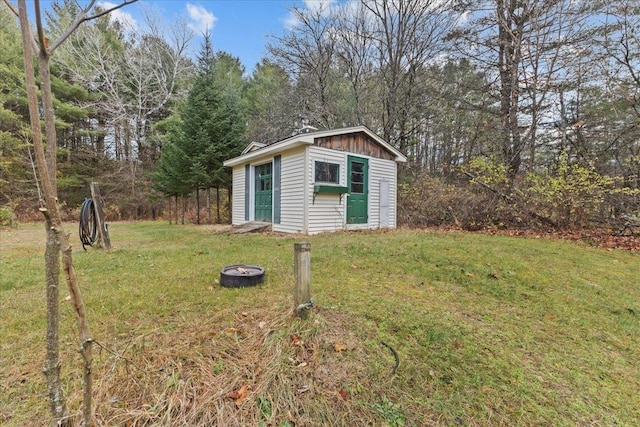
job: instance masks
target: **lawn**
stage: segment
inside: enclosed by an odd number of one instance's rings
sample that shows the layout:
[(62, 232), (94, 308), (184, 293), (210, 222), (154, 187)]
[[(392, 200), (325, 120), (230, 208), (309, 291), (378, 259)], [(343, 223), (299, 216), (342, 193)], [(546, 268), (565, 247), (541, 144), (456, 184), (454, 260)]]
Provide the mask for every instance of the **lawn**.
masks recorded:
[[(76, 239), (74, 258), (96, 344), (94, 365), (95, 425), (276, 426), (397, 426), (636, 425), (640, 415), (640, 254), (616, 250), (606, 250), (558, 240), (412, 230), (293, 236), (269, 234), (233, 235), (202, 227), (145, 222), (111, 224), (112, 251), (82, 250)], [(0, 232), (0, 425), (47, 425), (48, 410), (43, 372), (45, 326), (43, 274), (44, 226), (29, 224)], [(61, 344), (64, 382), (72, 417), (80, 412), (81, 372), (74, 316), (63, 289)], [(293, 244), (302, 241), (311, 242), (313, 311), (307, 321), (293, 318)], [(258, 264), (267, 270), (267, 283), (253, 288), (227, 289), (216, 284), (221, 267), (239, 263)]]

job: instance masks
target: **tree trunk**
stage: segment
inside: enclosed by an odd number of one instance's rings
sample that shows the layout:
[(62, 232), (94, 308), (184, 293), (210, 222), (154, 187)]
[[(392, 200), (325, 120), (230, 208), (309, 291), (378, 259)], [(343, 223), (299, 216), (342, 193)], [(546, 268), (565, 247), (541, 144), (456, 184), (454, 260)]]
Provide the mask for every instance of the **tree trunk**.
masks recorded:
[(183, 194), (182, 199), (182, 209), (181, 220), (181, 224), (183, 225), (185, 224), (185, 220), (186, 202), (186, 198)]
[(65, 397), (62, 389), (60, 377), (61, 365), (59, 357), (59, 282), (60, 260), (60, 244), (56, 236), (51, 218), (47, 214), (45, 223), (46, 235), (45, 258), (45, 276), (47, 317), (46, 350), (45, 362), (43, 371), (46, 378), (50, 407), (54, 423), (64, 419), (68, 416)]
[(42, 105), (44, 112), (47, 147), (46, 154), (43, 142), (33, 62), (33, 53), (34, 48), (25, 0), (18, 0), (19, 16), (23, 47), (23, 54), (29, 114), (34, 148), (40, 182), (42, 183), (45, 207), (41, 208), (46, 227), (45, 276), (47, 308), (47, 349), (44, 369), (54, 425), (59, 426), (71, 425), (60, 380), (59, 341), (59, 293), (60, 253), (62, 248), (63, 264), (67, 278), (67, 282), (76, 313), (82, 345), (80, 351), (84, 361), (83, 390), (83, 425), (87, 426), (92, 424), (91, 383), (91, 338), (83, 302), (77, 282), (71, 254), (72, 248), (62, 227), (62, 221), (57, 201), (56, 178), (56, 142), (55, 121), (49, 64), (48, 41), (43, 35), (38, 1), (35, 5), (39, 44), (39, 75), (41, 83)]
[[(175, 222), (176, 226), (178, 224), (179, 216), (178, 198), (178, 194), (174, 196), (175, 212)], [(170, 208), (171, 210), (171, 205)]]
[(41, 49), (38, 58), (38, 70), (40, 77), (41, 92), (45, 121), (46, 149), (45, 153), (49, 175), (50, 182), (57, 197), (56, 177), (57, 165), (57, 148), (55, 122), (54, 112), (53, 108), (46, 107), (53, 104), (51, 86), (51, 79), (49, 67), (49, 54), (45, 49)]
[(220, 224), (221, 222), (221, 214), (220, 195), (220, 188), (218, 184), (216, 187), (216, 197), (217, 217), (217, 224)]
[(200, 203), (199, 188), (200, 187), (196, 186), (196, 224), (199, 225), (200, 225)]
[(78, 283), (72, 258), (72, 246), (69, 244), (68, 235), (61, 227), (55, 227), (57, 237), (61, 244), (63, 266), (66, 276), (67, 282), (75, 312), (81, 345), (79, 351), (83, 360), (83, 389), (82, 426), (86, 427), (92, 425), (92, 345), (93, 341), (90, 330), (83, 301)]
[(206, 201), (207, 207), (207, 221), (210, 226), (212, 223), (211, 204), (211, 188), (209, 185), (207, 188), (207, 197)]
[[(51, 412), (54, 424), (70, 425), (67, 419), (68, 413), (60, 378), (59, 341), (59, 315), (58, 311), (59, 283), (59, 263), (60, 245), (53, 230), (54, 225), (51, 219), (45, 216), (46, 222), (45, 277), (47, 314), (46, 353), (44, 372), (46, 379)], [(49, 210), (55, 211), (56, 207), (55, 194), (50, 177), (45, 156), (40, 123), (35, 75), (35, 70), (33, 66), (33, 48), (31, 44), (31, 36), (25, 0), (18, 1), (21, 32), (23, 42), (25, 79), (34, 151), (38, 172), (44, 195), (44, 201), (47, 207), (42, 209), (43, 213)]]

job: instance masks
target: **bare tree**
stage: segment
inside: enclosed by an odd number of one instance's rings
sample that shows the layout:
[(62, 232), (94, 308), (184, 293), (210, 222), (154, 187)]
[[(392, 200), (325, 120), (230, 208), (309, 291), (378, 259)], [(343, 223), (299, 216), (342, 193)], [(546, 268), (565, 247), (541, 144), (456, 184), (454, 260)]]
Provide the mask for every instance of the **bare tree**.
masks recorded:
[(335, 62), (335, 15), (329, 4), (321, 2), (317, 7), (306, 9), (296, 6), (291, 9), (297, 23), (288, 33), (275, 39), (276, 43), (269, 44), (268, 49), (270, 53), (287, 71), (296, 76), (298, 81), (304, 81), (305, 85), (298, 85), (299, 88), (309, 88), (310, 92), (304, 97), (307, 104), (301, 108), (311, 116), (302, 118), (311, 120), (313, 124), (325, 127), (333, 127), (336, 123), (336, 116), (331, 104), (333, 100), (329, 92), (331, 83), (331, 72)]
[(338, 11), (336, 37), (337, 35), (336, 51), (340, 68), (344, 70), (349, 79), (353, 110), (353, 124), (366, 124), (373, 128), (382, 124), (377, 121), (376, 112), (377, 100), (382, 98), (377, 82), (374, 64), (374, 47), (368, 15), (368, 9), (360, 2), (352, 2)]
[(606, 53), (606, 57), (600, 64), (606, 77), (606, 90), (607, 98), (611, 101), (608, 109), (610, 117), (614, 120), (609, 120), (607, 128), (611, 133), (607, 139), (611, 141), (609, 153), (614, 153), (615, 162), (622, 172), (628, 185), (635, 188), (640, 188), (640, 37), (637, 30), (640, 23), (640, 0), (625, 0), (608, 4), (604, 12), (605, 20), (598, 43)]
[(143, 22), (136, 31), (113, 24), (108, 26), (99, 21), (92, 25), (82, 27), (72, 35), (72, 42), (63, 46), (55, 63), (75, 82), (90, 89), (95, 96), (87, 104), (98, 114), (100, 130), (114, 146), (102, 148), (109, 151), (101, 155), (114, 156), (118, 163), (118, 181), (123, 182), (135, 204), (140, 205), (140, 179), (157, 159), (160, 149), (160, 140), (153, 132), (153, 125), (169, 116), (171, 109), (182, 97), (186, 97), (187, 82), (195, 69), (194, 64), (185, 57), (194, 34), (184, 22), (166, 23), (148, 11)]
[(525, 1), (513, 0), (491, 0), (476, 4), (469, 10), (470, 18), (466, 24), (454, 32), (459, 42), (461, 56), (469, 58), (492, 78), (496, 107), (492, 107), (499, 118), (501, 135), (492, 152), (496, 159), (506, 166), (512, 179), (520, 171), (523, 161), (527, 160), (530, 168), (535, 167), (536, 153), (540, 145), (540, 125), (545, 122), (550, 125), (553, 121), (554, 107), (559, 101), (559, 91), (572, 81), (568, 68), (586, 55), (585, 43), (594, 32), (589, 20), (589, 13), (597, 6), (586, 2), (576, 2), (568, 0)]
[(419, 73), (424, 67), (437, 61), (446, 48), (446, 35), (452, 30), (460, 16), (455, 10), (451, 1), (429, 0), (397, 0), (393, 1), (377, 0), (360, 0), (369, 13), (367, 17), (376, 54), (375, 59), (382, 80), (383, 128), (383, 136), (401, 150), (405, 150), (411, 142), (414, 128), (418, 123), (411, 120), (413, 111), (419, 107), (417, 101), (421, 99), (416, 93), (425, 88), (419, 87), (424, 81), (419, 78)]
[[(45, 272), (47, 296), (47, 348), (44, 371), (47, 378), (47, 385), (53, 421), (53, 425), (71, 425), (60, 378), (59, 341), (59, 279), (61, 254), (67, 283), (75, 310), (81, 343), (80, 350), (83, 360), (84, 371), (83, 378), (83, 426), (92, 425), (92, 378), (91, 374), (92, 354), (92, 338), (72, 259), (72, 248), (69, 242), (69, 234), (64, 230), (57, 200), (56, 169), (56, 140), (55, 121), (49, 66), (51, 55), (82, 23), (91, 20), (136, 1), (126, 0), (114, 7), (94, 14), (90, 14), (96, 1), (92, 1), (82, 9), (68, 29), (53, 42), (46, 37), (43, 29), (39, 0), (34, 1), (37, 37), (32, 34), (25, 0), (18, 0), (18, 9), (7, 0), (3, 2), (19, 17), (23, 46), (25, 76), (32, 136), (39, 179), (44, 198), (41, 210), (45, 219), (46, 231)], [(44, 112), (45, 122), (46, 150), (42, 138), (37, 90), (33, 57), (34, 52), (38, 58), (38, 74), (40, 78), (41, 104)]]

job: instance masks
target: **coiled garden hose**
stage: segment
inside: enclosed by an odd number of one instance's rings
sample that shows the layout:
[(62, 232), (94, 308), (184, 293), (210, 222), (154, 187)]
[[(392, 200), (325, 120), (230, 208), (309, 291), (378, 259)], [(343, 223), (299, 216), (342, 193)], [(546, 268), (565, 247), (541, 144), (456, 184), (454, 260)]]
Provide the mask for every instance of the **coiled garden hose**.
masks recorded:
[(86, 250), (85, 246), (90, 246), (97, 241), (97, 220), (93, 200), (90, 198), (85, 198), (82, 204), (79, 221), (79, 236), (84, 250)]

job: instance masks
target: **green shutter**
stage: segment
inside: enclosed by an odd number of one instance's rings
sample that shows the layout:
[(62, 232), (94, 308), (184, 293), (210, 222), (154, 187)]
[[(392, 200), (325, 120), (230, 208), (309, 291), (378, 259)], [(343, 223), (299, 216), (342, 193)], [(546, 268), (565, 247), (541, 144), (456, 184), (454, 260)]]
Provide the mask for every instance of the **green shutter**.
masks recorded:
[(249, 220), (250, 206), (250, 166), (248, 163), (245, 167), (245, 178), (244, 201), (244, 218), (247, 222)]
[(280, 224), (281, 220), (281, 156), (279, 155), (274, 157), (273, 168), (273, 210), (274, 214), (273, 222), (276, 224)]

